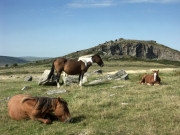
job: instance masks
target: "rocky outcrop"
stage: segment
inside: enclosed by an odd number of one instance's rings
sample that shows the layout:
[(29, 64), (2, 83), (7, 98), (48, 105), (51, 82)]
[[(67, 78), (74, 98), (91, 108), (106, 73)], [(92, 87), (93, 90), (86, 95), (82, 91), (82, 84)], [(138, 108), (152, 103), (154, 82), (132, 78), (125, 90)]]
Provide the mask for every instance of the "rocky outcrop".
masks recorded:
[[(50, 72), (50, 70), (45, 70), (41, 77), (40, 78), (38, 82), (38, 85), (55, 85), (57, 84), (56, 80), (57, 82), (57, 78), (56, 74), (53, 74), (51, 78), (49, 79), (51, 80), (47, 80), (48, 76)], [(74, 84), (78, 84), (78, 80), (79, 76), (77, 75), (68, 75), (63, 72), (61, 76), (64, 84), (68, 86)], [(87, 82), (87, 75), (84, 75), (82, 83), (83, 83), (83, 84)]]
[(49, 79), (51, 80), (47, 80), (48, 76), (50, 72), (50, 70), (45, 70), (41, 77), (40, 78), (38, 82), (38, 85), (56, 85), (57, 83), (56, 84), (57, 77), (54, 73), (53, 76)]
[(76, 52), (66, 56), (74, 58), (80, 56), (89, 54), (94, 53), (100, 53), (102, 57), (112, 58), (113, 59), (117, 59), (121, 58), (125, 56), (130, 56), (142, 58), (154, 59), (161, 60), (165, 60), (180, 61), (180, 52), (176, 50), (174, 50), (163, 45), (156, 43), (156, 41), (152, 41), (134, 40), (127, 40), (120, 38), (122, 39), (120, 39), (113, 41), (106, 42), (104, 43), (89, 49)]
[(90, 82), (88, 83), (92, 85), (93, 83), (93, 85), (96, 84), (105, 83), (106, 81), (113, 80), (128, 80), (128, 74), (123, 70), (119, 70), (121, 71), (117, 71), (116, 73), (109, 75), (103, 76), (99, 78), (96, 80)]

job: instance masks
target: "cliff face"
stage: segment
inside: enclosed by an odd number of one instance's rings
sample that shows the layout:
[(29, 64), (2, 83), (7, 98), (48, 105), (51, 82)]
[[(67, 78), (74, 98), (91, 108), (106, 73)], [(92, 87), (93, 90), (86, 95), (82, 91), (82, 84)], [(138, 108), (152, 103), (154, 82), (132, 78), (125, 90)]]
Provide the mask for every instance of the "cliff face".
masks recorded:
[(165, 60), (180, 61), (180, 52), (159, 44), (154, 41), (146, 41), (136, 40), (132, 40), (118, 39), (120, 40), (110, 41), (105, 43), (89, 49), (76, 52), (79, 55), (84, 55), (92, 53), (99, 53), (104, 57), (112, 57), (112, 59), (115, 58), (120, 58), (127, 55), (137, 57), (152, 59), (163, 60), (163, 59)]

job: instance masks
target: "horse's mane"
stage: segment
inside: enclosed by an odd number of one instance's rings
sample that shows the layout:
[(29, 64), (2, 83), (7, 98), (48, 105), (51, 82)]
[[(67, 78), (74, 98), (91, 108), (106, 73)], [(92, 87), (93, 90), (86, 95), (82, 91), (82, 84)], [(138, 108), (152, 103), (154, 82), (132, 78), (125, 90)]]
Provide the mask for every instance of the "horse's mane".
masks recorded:
[(56, 106), (56, 102), (57, 98), (42, 97), (25, 97), (27, 98), (23, 98), (22, 103), (23, 103), (29, 100), (35, 100), (35, 105), (33, 106), (37, 108), (35, 109), (39, 109), (37, 110), (42, 109), (42, 112), (46, 112), (45, 111), (50, 109), (51, 107), (52, 109), (52, 105), (51, 102), (53, 102), (53, 106)]

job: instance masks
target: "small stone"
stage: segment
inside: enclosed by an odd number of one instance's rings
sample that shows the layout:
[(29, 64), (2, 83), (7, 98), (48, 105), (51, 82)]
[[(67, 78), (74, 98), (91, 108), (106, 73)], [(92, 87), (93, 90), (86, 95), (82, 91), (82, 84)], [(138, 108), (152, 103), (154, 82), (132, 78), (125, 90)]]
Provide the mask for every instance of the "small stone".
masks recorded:
[(113, 94), (112, 94), (107, 97), (110, 97), (117, 95), (115, 94), (117, 93)]
[(122, 103), (120, 104), (122, 105), (127, 105), (129, 104), (124, 102)]
[(0, 99), (0, 101), (6, 101), (10, 99), (10, 97), (8, 97), (4, 99)]
[(47, 91), (47, 93), (48, 95), (61, 93), (65, 93), (68, 92), (64, 89), (60, 90), (51, 90)]
[(26, 90), (32, 88), (28, 86), (26, 86), (21, 89), (22, 90)]
[(103, 80), (99, 79), (100, 80), (95, 80), (90, 82), (89, 84), (98, 84), (106, 81), (107, 80)]
[(96, 70), (92, 73), (101, 74), (102, 74), (102, 70), (98, 69), (99, 70)]
[(112, 87), (113, 89), (122, 88), (124, 87), (124, 85), (120, 85), (118, 86), (114, 86)]
[(32, 81), (32, 76), (27, 76), (29, 77), (25, 77), (24, 81)]

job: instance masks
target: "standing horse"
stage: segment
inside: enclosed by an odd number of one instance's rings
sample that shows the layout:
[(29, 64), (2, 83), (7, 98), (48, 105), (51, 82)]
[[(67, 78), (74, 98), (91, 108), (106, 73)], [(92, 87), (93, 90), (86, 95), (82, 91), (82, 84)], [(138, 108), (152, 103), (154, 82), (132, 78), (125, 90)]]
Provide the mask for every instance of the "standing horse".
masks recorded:
[(97, 63), (99, 66), (103, 67), (104, 65), (104, 64), (101, 58), (98, 54), (96, 54), (89, 58), (90, 61), (86, 62), (85, 62), (81, 60), (77, 61), (78, 60), (69, 60), (65, 58), (58, 58), (53, 62), (52, 67), (47, 79), (48, 80), (50, 79), (54, 72), (54, 68), (56, 70), (57, 74), (57, 85), (58, 89), (60, 86), (59, 82), (62, 71), (64, 71), (66, 74), (71, 75), (77, 75), (78, 73), (79, 77), (79, 86), (82, 86), (82, 82), (84, 74), (85, 73), (86, 73), (88, 69), (93, 63)]
[(157, 84), (159, 85), (161, 80), (158, 74), (159, 72), (159, 70), (156, 71), (155, 69), (153, 72), (153, 75), (144, 75), (142, 78), (141, 82), (139, 83), (144, 84), (144, 83), (152, 85)]
[[(51, 119), (57, 119), (63, 122), (68, 122), (71, 120), (71, 116), (69, 111), (68, 106), (66, 101), (59, 97), (59, 98), (40, 97), (33, 97), (29, 95), (16, 95), (11, 98), (8, 103), (8, 109), (9, 115), (12, 119), (16, 120), (27, 119), (38, 120), (46, 124), (51, 124)], [(53, 111), (54, 113), (54, 114), (52, 113)], [(48, 118), (50, 117), (50, 119)]]

